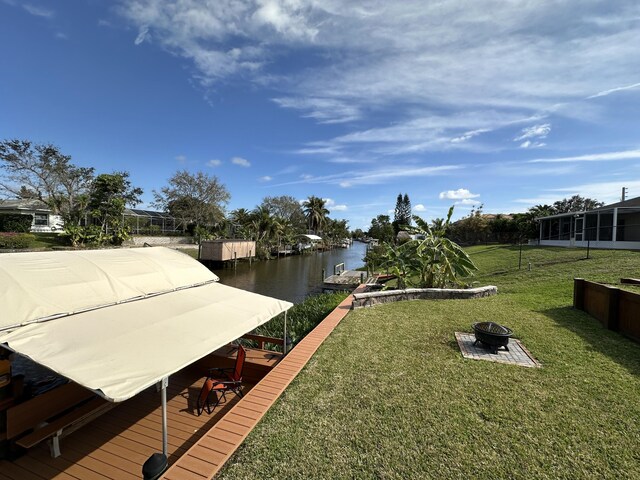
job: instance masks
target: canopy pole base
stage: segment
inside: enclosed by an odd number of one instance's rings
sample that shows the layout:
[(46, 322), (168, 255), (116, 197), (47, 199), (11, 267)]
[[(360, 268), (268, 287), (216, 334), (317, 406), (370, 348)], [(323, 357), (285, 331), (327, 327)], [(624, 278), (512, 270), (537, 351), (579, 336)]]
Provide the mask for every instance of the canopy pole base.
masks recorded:
[(168, 386), (168, 377), (163, 377), (157, 386), (161, 393), (162, 413), (162, 431), (163, 453), (154, 453), (144, 464), (142, 470), (144, 480), (156, 480), (168, 469), (168, 450), (167, 419), (167, 403), (166, 390)]

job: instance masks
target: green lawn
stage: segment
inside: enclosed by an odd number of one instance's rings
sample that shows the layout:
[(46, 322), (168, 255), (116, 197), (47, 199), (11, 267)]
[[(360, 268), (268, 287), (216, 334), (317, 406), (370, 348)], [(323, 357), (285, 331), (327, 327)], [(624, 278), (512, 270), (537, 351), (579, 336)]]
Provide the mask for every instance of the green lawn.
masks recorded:
[(36, 233), (32, 235), (34, 235), (35, 239), (32, 243), (29, 248), (34, 249), (49, 249), (57, 247), (69, 247), (69, 242), (68, 238), (63, 236), (58, 233)]
[[(640, 345), (602, 328), (596, 320), (571, 308), (573, 277), (616, 283), (620, 277), (640, 275), (640, 252), (591, 251), (587, 261), (583, 250), (526, 247), (523, 251), (523, 270), (518, 270), (518, 247), (470, 247), (469, 252), (480, 268), (479, 283), (498, 285), (498, 296), (475, 300), (416, 301), (382, 305), (350, 312), (222, 471), (219, 478), (433, 478), (444, 479), (471, 478), (640, 478)], [(463, 359), (454, 340), (454, 331), (469, 331), (472, 321), (494, 320), (509, 326), (544, 367), (535, 369)]]

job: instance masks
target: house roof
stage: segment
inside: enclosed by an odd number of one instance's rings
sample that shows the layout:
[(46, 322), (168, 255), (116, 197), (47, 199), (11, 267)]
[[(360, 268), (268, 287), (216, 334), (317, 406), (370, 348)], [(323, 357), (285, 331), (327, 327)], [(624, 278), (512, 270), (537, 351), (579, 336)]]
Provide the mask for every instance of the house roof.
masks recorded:
[(197, 261), (182, 253), (162, 247), (149, 248), (4, 254), (0, 256), (0, 301), (3, 305), (3, 314), (0, 318), (0, 343), (112, 401), (123, 401), (246, 333), (291, 307), (291, 303), (219, 284), (215, 275)]
[(41, 211), (45, 211), (50, 212), (51, 208), (44, 202), (38, 199), (0, 199), (0, 209), (9, 210), (18, 210)]

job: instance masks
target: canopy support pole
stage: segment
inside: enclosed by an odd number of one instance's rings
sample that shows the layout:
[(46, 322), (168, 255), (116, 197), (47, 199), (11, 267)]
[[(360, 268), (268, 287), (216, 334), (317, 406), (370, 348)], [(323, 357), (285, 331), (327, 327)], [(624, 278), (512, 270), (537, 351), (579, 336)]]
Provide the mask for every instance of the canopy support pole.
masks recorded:
[(283, 345), (283, 354), (286, 355), (287, 351), (287, 311), (285, 311), (284, 314), (284, 326)]
[(143, 476), (143, 480), (156, 480), (168, 469), (168, 447), (167, 424), (167, 397), (166, 390), (168, 386), (168, 381), (169, 377), (163, 377), (156, 385), (157, 391), (161, 392), (162, 416), (162, 454), (154, 452), (144, 464), (142, 470)]
[(162, 378), (160, 387), (161, 389), (162, 415), (162, 435), (163, 449), (163, 453), (168, 459), (168, 446), (167, 411), (167, 397), (166, 390), (168, 386), (168, 377)]

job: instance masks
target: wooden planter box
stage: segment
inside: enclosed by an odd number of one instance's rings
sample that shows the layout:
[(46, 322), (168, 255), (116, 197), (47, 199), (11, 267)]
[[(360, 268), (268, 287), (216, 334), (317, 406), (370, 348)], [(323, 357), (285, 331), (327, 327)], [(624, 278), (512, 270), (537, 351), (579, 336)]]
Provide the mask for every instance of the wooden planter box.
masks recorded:
[(634, 293), (609, 286), (576, 278), (574, 282), (574, 308), (584, 311), (599, 320), (603, 326), (611, 330), (617, 331), (635, 340), (640, 342), (640, 294)]

